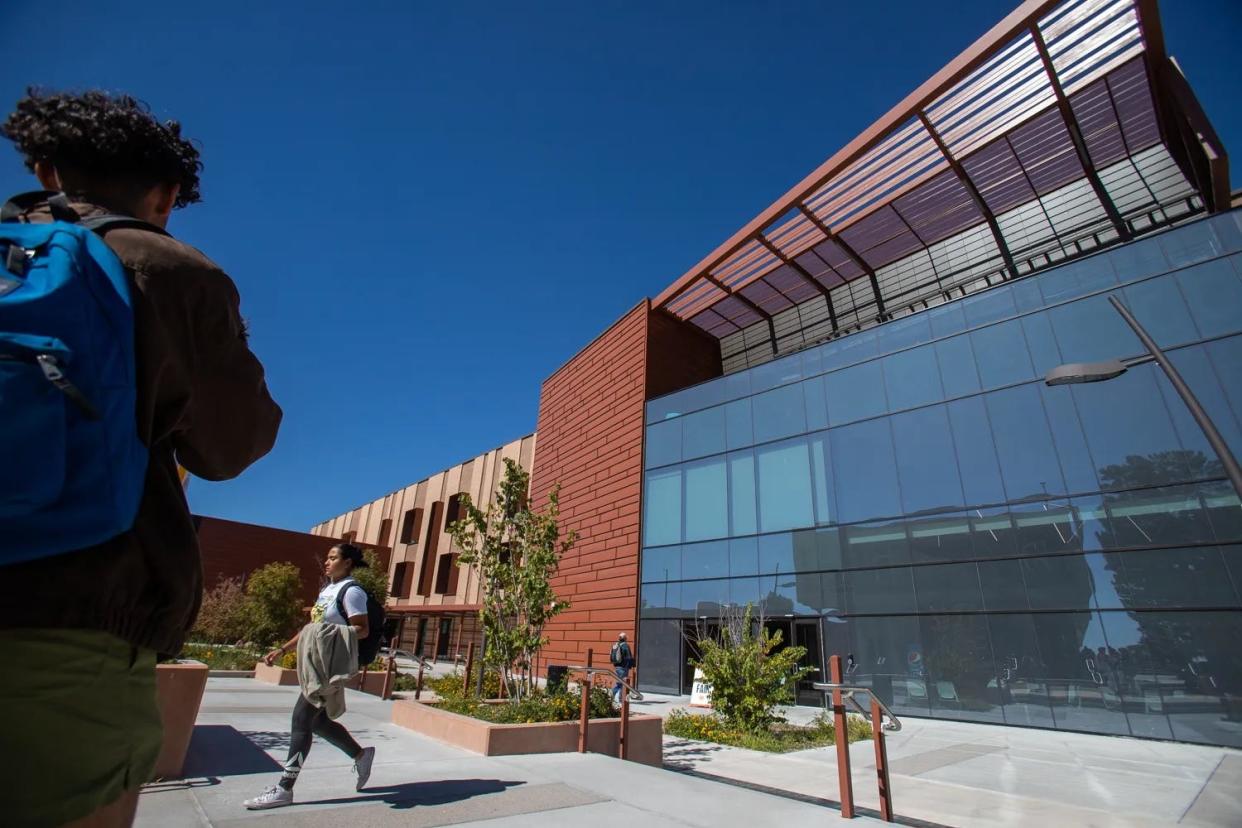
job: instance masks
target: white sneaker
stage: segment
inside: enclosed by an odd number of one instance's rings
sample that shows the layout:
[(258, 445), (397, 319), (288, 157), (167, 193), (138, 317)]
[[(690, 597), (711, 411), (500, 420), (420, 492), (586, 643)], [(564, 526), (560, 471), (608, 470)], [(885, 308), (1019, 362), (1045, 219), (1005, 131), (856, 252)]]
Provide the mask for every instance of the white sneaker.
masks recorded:
[(268, 788), (260, 795), (243, 803), (248, 810), (261, 810), (287, 806), (293, 804), (293, 791), (284, 789), (278, 785)]
[(354, 771), (356, 775), (356, 791), (361, 791), (365, 786), (371, 774), (372, 765), (375, 753), (375, 748), (369, 747), (363, 750), (354, 763)]

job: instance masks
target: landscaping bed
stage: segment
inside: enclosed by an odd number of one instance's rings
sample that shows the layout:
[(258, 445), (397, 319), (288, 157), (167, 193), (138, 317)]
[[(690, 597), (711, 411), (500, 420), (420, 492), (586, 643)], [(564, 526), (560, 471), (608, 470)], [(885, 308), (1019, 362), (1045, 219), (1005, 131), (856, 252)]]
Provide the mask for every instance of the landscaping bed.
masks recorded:
[(245, 671), (254, 671), (256, 661), (262, 658), (263, 653), (250, 648), (222, 645), (186, 643), (177, 658), (199, 661), (207, 665), (210, 670)]
[[(808, 725), (802, 726), (779, 722), (768, 725), (767, 728), (751, 732), (729, 724), (720, 716), (713, 714), (696, 714), (674, 709), (664, 722), (664, 732), (674, 736), (767, 752), (780, 753), (835, 745), (835, 728), (830, 717), (822, 715)], [(872, 738), (872, 725), (860, 716), (848, 715), (847, 720), (847, 732), (849, 743)]]

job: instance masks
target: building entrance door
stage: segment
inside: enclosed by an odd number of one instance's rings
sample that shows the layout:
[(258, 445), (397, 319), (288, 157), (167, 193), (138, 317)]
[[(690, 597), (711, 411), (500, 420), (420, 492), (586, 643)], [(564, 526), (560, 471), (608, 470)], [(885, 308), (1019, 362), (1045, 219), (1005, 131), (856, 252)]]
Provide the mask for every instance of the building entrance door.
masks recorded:
[(426, 641), (426, 636), (428, 624), (428, 618), (424, 616), (418, 618), (417, 633), (415, 647), (415, 651), (420, 657), (424, 656), (424, 648)]
[(449, 654), (451, 647), (452, 617), (445, 617), (440, 620), (439, 625), (439, 634), (437, 639), (436, 654), (436, 659), (446, 658)]
[(806, 654), (800, 665), (812, 668), (810, 672), (799, 681), (796, 690), (796, 703), (802, 705), (821, 706), (823, 702), (823, 694), (813, 688), (813, 683), (827, 681), (823, 668), (822, 651), (819, 630), (819, 619), (799, 619), (794, 622), (794, 644), (806, 648)]

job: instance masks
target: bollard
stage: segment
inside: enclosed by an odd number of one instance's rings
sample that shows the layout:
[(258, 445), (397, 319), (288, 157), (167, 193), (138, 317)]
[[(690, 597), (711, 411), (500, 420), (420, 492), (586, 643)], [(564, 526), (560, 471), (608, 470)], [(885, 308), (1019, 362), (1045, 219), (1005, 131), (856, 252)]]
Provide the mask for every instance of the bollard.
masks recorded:
[(590, 692), (592, 684), (592, 675), (590, 670), (592, 663), (593, 650), (588, 648), (586, 663), (587, 669), (580, 683), (581, 702), (580, 709), (580, 726), (578, 752), (585, 753), (587, 744), (587, 732), (589, 719)]
[(885, 738), (883, 731), (882, 713), (879, 702), (873, 696), (871, 702), (871, 720), (875, 753), (881, 817), (885, 822), (893, 822), (892, 801)]
[[(832, 690), (832, 702), (839, 783), (841, 817), (849, 819), (854, 818), (854, 807), (847, 727), (847, 719), (841, 691)], [(831, 655), (829, 661), (831, 682), (838, 685), (844, 683), (840, 655)]]
[(469, 685), (473, 670), (474, 656), (474, 649), (475, 645), (472, 640), (468, 645), (465, 667), (465, 672), (463, 678), (463, 695), (470, 696), (470, 690)]
[(619, 727), (619, 758), (623, 760), (628, 759), (628, 730), (629, 708), (629, 688), (623, 685), (622, 688), (621, 719)]
[(419, 664), (416, 683), (415, 696), (415, 700), (419, 700), (421, 696), (421, 692), (423, 687), (423, 683), (425, 662), (420, 653), (419, 660)]
[(381, 698), (387, 700), (391, 698), (392, 691), (395, 674), (395, 656), (390, 653), (387, 660), (387, 667), (384, 681), (381, 693)]

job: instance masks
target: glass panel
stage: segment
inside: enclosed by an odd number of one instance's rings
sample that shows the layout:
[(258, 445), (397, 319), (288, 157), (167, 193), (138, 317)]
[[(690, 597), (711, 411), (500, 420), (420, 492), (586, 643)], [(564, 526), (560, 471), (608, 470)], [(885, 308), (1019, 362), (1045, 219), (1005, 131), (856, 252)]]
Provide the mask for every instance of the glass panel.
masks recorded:
[(793, 539), (794, 547), (794, 562), (796, 570), (800, 572), (807, 572), (842, 568), (842, 553), (838, 530), (834, 528), (826, 529), (806, 530), (794, 533)]
[(749, 604), (759, 607), (763, 605), (765, 593), (763, 584), (764, 580), (757, 577), (731, 579), (729, 583), (729, 600), (731, 604), (743, 606)]
[(1161, 489), (1110, 494), (1104, 499), (1111, 517), (1110, 526), (1111, 532), (1104, 537), (1105, 547), (1112, 549), (1133, 546), (1178, 545), (1214, 541), (1214, 537), (1196, 486)]
[(792, 534), (782, 534), (761, 536), (758, 540), (759, 568), (759, 574), (764, 575), (781, 572), (787, 573), (795, 570)]
[(960, 300), (968, 327), (974, 327), (1010, 317), (1015, 315), (1016, 311), (1011, 294), (1006, 288), (1000, 287)]
[(1151, 654), (1144, 636), (1144, 626), (1150, 630), (1151, 625), (1139, 623), (1140, 615), (1120, 612), (1101, 612), (1108, 647), (1098, 647), (1090, 663), (1092, 673), (1102, 692), (1117, 694), (1124, 700), (1132, 733), (1137, 736), (1171, 739), (1172, 732), (1163, 702), (1164, 688), (1176, 682), (1176, 674), (1162, 674), (1153, 669)]
[(673, 620), (653, 621), (645, 620), (640, 623), (640, 639), (643, 643), (645, 660), (639, 686), (644, 691), (660, 693), (679, 694), (681, 690), (680, 670), (682, 663), (682, 638), (680, 622)]
[(683, 425), (683, 456), (686, 460), (718, 453), (725, 451), (725, 425), (724, 408), (718, 406), (685, 416), (679, 420)]
[(734, 577), (759, 574), (758, 563), (757, 538), (733, 538), (729, 542), (730, 575)]
[(986, 619), (979, 616), (958, 615), (954, 616), (924, 616), (919, 620), (925, 649), (923, 656), (927, 672), (927, 691), (933, 717), (998, 722), (1005, 720), (1000, 706), (1001, 698), (989, 640)]
[(1144, 352), (1143, 347), (1121, 316), (1109, 303), (1106, 296), (1096, 296), (1051, 309), (1047, 312), (1053, 327), (1063, 361), (1069, 363), (1101, 361), (1137, 355)]
[(950, 564), (917, 566), (913, 568), (918, 605), (921, 612), (950, 612), (983, 610), (983, 604), (976, 564), (971, 562)]
[(809, 458), (807, 445), (804, 438), (757, 448), (758, 462), (760, 531), (767, 532), (810, 526), (814, 524)]
[(842, 527), (841, 531), (844, 544), (845, 567), (858, 568), (911, 562), (907, 533), (904, 522), (898, 521), (873, 524)]
[(1021, 321), (1023, 332), (1027, 341), (1036, 376), (1041, 378), (1050, 370), (1060, 365), (1063, 361), (1047, 315), (1043, 312), (1024, 317)]
[(1187, 480), (1190, 472), (1185, 455), (1155, 381), (1156, 366), (1149, 364), (1133, 369), (1109, 382), (1070, 386), (1102, 485), (1106, 490), (1168, 484)]
[[(1229, 403), (1236, 421), (1242, 424), (1242, 371), (1237, 371), (1237, 366), (1242, 364), (1242, 337), (1232, 337), (1227, 339), (1209, 343), (1204, 346), (1214, 367), (1216, 376)], [(1230, 430), (1218, 425), (1236, 456), (1242, 455), (1242, 438), (1237, 436)], [(1216, 419), (1219, 412), (1217, 408), (1212, 407), (1211, 397), (1202, 400), (1210, 415)], [(1199, 390), (1192, 379), (1188, 379), (1195, 391)], [(1176, 354), (1173, 359), (1177, 362)]]
[(998, 675), (995, 680), (998, 686), (1007, 724), (1023, 726), (1050, 727), (1054, 724), (1049, 703), (1048, 672), (1039, 649), (1032, 617), (1027, 614), (989, 616), (987, 620)]
[(894, 354), (882, 360), (885, 382), (890, 410), (896, 411), (943, 400), (944, 396), (934, 347), (929, 345)]
[[(1230, 483), (1220, 482), (1221, 483), (1204, 484), (1199, 487), (1213, 531), (1216, 540), (1231, 542), (1242, 540), (1242, 504)], [(1242, 588), (1242, 581), (1238, 581), (1240, 588)]]
[(802, 362), (802, 372), (804, 377), (813, 377), (823, 372), (822, 357), (822, 351), (818, 348), (810, 348), (803, 351), (799, 354)]
[(730, 535), (754, 534), (757, 530), (754, 459), (751, 450), (728, 455), (729, 477), (729, 495), (731, 530)]
[(1112, 543), (1112, 525), (1104, 504), (1104, 498), (1098, 495), (1073, 498), (1072, 503), (1075, 513), (1075, 532), (1081, 539), (1082, 548), (1087, 551), (1105, 549)]
[(1173, 276), (1165, 276), (1130, 286), (1123, 291), (1125, 305), (1163, 349), (1199, 339), (1194, 323)]
[(1098, 614), (1093, 612), (1040, 614), (1033, 616), (1039, 649), (1047, 669), (1047, 686), (1056, 726), (1063, 729), (1128, 735), (1129, 729), (1120, 695), (1115, 688), (1105, 683), (1105, 674), (1097, 669), (1096, 652), (1107, 645)]
[(671, 464), (681, 461), (682, 420), (679, 418), (653, 424), (647, 427), (646, 432), (645, 459), (648, 468)]
[(1034, 374), (1020, 320), (1012, 320), (1001, 324), (994, 325), (972, 332), (970, 338), (977, 364), (981, 383), (984, 388), (994, 388), (1032, 379)]
[(803, 378), (802, 369), (802, 361), (800, 356), (786, 356), (772, 361), (751, 369), (751, 392), (756, 393), (780, 386), (795, 382)]
[(724, 407), (726, 426), (726, 445), (729, 450), (751, 446), (754, 442), (750, 398), (730, 402)]
[(721, 383), (710, 381), (678, 391), (652, 403), (655, 408), (655, 415), (651, 419), (664, 419), (671, 415), (679, 415), (709, 407), (722, 402), (725, 388)]
[(981, 559), (1014, 556), (1018, 551), (1017, 534), (1012, 522), (1012, 517), (1006, 509), (998, 507), (992, 509), (974, 510), (971, 519), (972, 537), (976, 557)]
[(1073, 263), (1056, 268), (1036, 277), (1045, 302), (1049, 305), (1066, 301), (1116, 284), (1117, 278), (1107, 257), (1096, 256), (1084, 261)]
[(728, 499), (725, 462), (723, 456), (687, 464), (684, 468), (685, 482), (685, 540), (690, 541), (729, 536)]
[(974, 557), (970, 521), (966, 515), (909, 521), (911, 552), (913, 562), (938, 562), (954, 560), (969, 560)]
[(1048, 493), (1065, 491), (1038, 388), (1034, 385), (1027, 385), (984, 395), (1008, 500), (1013, 501), (1046, 497)]
[(1218, 241), (1211, 221), (1198, 221), (1157, 236), (1165, 255), (1173, 267), (1181, 267), (1199, 261), (1221, 255), (1226, 251), (1223, 245)]
[(807, 430), (814, 431), (824, 429), (829, 426), (825, 392), (825, 386), (823, 377), (816, 377), (801, 384), (806, 411), (806, 424)]
[(961, 304), (957, 302), (952, 302), (932, 309), (926, 312), (930, 323), (933, 337), (939, 337), (949, 336), (966, 330), (966, 324)]
[(766, 588), (764, 599), (765, 609), (769, 616), (776, 617), (795, 614), (818, 614), (824, 605), (821, 583), (821, 577), (818, 573), (810, 574), (782, 573), (776, 576), (760, 576), (761, 588)]
[(644, 545), (651, 546), (679, 543), (682, 539), (681, 534), (681, 514), (682, 498), (681, 469), (647, 472), (644, 493)]
[(1069, 492), (1081, 492), (1096, 491), (1100, 488), (1096, 473), (1070, 389), (1064, 386), (1051, 387), (1040, 385), (1039, 389), (1042, 396), (1061, 467)]
[(1161, 248), (1159, 238), (1150, 237), (1115, 248), (1104, 254), (1110, 261), (1118, 274), (1120, 284), (1126, 284), (1154, 275), (1168, 272), (1171, 268)]
[(1083, 551), (1083, 540), (1076, 523), (1077, 511), (1064, 501), (1038, 503), (1011, 507), (1016, 528), (1020, 555), (1025, 556)]
[(974, 354), (970, 342), (970, 338), (966, 336), (958, 336), (935, 343), (935, 349), (945, 397), (950, 398), (971, 394), (981, 390)]
[(645, 549), (642, 554), (642, 578), (644, 582), (674, 581), (682, 579), (681, 558), (681, 546), (670, 546)]
[(711, 580), (687, 581), (682, 583), (682, 609), (696, 618), (706, 617), (712, 619), (719, 618), (721, 611), (721, 606), (729, 601), (729, 579)]
[(835, 510), (835, 494), (831, 479), (831, 463), (828, 433), (822, 433), (812, 436), (809, 440), (814, 488), (814, 500), (817, 524), (832, 523)]
[(803, 433), (807, 430), (803, 392), (800, 385), (789, 385), (752, 397), (752, 404), (755, 441), (759, 443)]
[(864, 422), (831, 431), (831, 450), (838, 509), (837, 519), (844, 523), (901, 513), (897, 474), (890, 429), (888, 421), (883, 419)]
[(882, 414), (887, 411), (887, 406), (881, 362), (874, 361), (829, 374), (824, 376), (830, 424), (837, 425)]
[(875, 329), (848, 336), (824, 346), (823, 355), (823, 367), (825, 371), (852, 364), (877, 355), (877, 344)]
[(682, 559), (683, 579), (696, 579), (726, 577), (730, 574), (730, 558), (728, 541), (717, 541), (707, 543), (689, 544), (682, 546)]
[[(1227, 397), (1212, 363), (1216, 361), (1231, 366), (1227, 369), (1235, 374), (1242, 374), (1237, 368), (1242, 362), (1242, 338), (1232, 338), (1223, 341), (1180, 349), (1172, 352), (1168, 355), (1237, 457), (1242, 451), (1242, 427)], [(1215, 453), (1208, 445), (1202, 431), (1194, 421), (1184, 402), (1173, 391), (1165, 380), (1160, 385), (1182, 444), (1215, 460)], [(1234, 351), (1233, 362), (1221, 362), (1209, 357), (1209, 349), (1214, 352)]]
[(1146, 609), (1239, 606), (1239, 597), (1218, 548), (1214, 546), (1132, 551), (1105, 555), (1105, 564), (1111, 577), (1111, 587), (1118, 595), (1120, 609)]
[[(1031, 609), (1056, 610), (1086, 610), (1095, 608), (1094, 585), (1086, 555), (1063, 555), (1021, 559), (1023, 576)], [(1101, 559), (1099, 553), (1090, 553), (1090, 555)]]
[[(1219, 260), (1200, 265), (1176, 274), (1176, 279), (1189, 305), (1190, 311), (1201, 334), (1207, 338), (1242, 331), (1242, 279), (1227, 260)], [(1140, 324), (1145, 320), (1139, 317)]]
[(1038, 282), (1034, 279), (1028, 278), (1015, 282), (1009, 287), (1019, 313), (1023, 313), (1041, 309), (1046, 305), (1039, 288)]
[(896, 451), (897, 466), (904, 514), (913, 514), (928, 510), (958, 507), (965, 505), (947, 413), (944, 406), (938, 405), (896, 415), (891, 418), (892, 436)]
[(852, 618), (842, 624), (824, 624), (827, 652), (852, 653), (855, 658), (855, 668), (848, 677), (851, 683), (870, 687), (899, 715), (928, 716), (929, 712), (921, 636), (917, 619), (910, 617), (889, 618)]
[(926, 342), (932, 337), (927, 314), (919, 313), (914, 315), (890, 322), (877, 329), (878, 349), (881, 354), (889, 353)]
[(643, 584), (641, 588), (641, 607), (640, 618), (659, 618), (678, 617), (681, 613), (681, 583), (655, 583)]
[(974, 397), (955, 401), (947, 404), (965, 500), (969, 504), (999, 503), (1006, 499), (991, 429), (984, 406), (983, 397)]
[(894, 567), (885, 569), (853, 570), (842, 573), (847, 611), (851, 614), (875, 614), (917, 612), (916, 603), (910, 567)]
[(1015, 560), (981, 561), (977, 565), (986, 610), (990, 611), (1007, 610), (1029, 610), (1026, 590), (1023, 580), (1020, 562)]
[(747, 370), (729, 374), (721, 379), (724, 385), (723, 400), (737, 400), (751, 395), (751, 386), (750, 381), (751, 371)]

